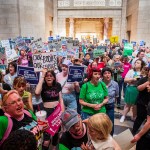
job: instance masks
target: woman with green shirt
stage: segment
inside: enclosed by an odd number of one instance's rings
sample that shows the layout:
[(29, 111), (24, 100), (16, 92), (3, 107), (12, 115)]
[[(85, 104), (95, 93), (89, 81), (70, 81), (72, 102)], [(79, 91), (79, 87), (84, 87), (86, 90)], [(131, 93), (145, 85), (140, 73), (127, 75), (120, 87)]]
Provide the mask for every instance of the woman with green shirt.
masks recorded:
[(91, 116), (97, 113), (106, 113), (106, 110), (105, 105), (108, 101), (108, 91), (104, 82), (100, 81), (99, 82), (100, 76), (100, 69), (96, 68), (93, 68), (90, 73), (89, 76), (90, 81), (84, 84), (83, 85), (80, 92), (80, 99), (79, 101), (82, 106), (82, 111), (81, 113), (82, 119), (86, 119)]

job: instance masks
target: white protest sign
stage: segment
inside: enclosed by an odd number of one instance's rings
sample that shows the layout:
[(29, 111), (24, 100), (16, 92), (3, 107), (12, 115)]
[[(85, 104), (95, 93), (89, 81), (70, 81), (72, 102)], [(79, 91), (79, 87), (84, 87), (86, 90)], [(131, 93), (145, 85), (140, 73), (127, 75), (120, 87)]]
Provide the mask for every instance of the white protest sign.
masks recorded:
[(32, 49), (33, 52), (35, 50), (42, 51), (43, 43), (42, 42), (42, 38), (39, 38), (33, 41), (32, 41), (31, 45)]
[(33, 57), (33, 63), (34, 71), (37, 72), (42, 71), (43, 68), (52, 69), (54, 69), (56, 71), (58, 69), (57, 66), (57, 53), (55, 52), (50, 52), (48, 53), (41, 53), (33, 54), (32, 59)]
[(13, 61), (18, 59), (19, 57), (14, 49), (11, 49), (9, 40), (2, 40), (1, 43), (2, 43), (2, 47), (5, 47), (5, 53), (7, 61), (7, 63), (9, 63)]

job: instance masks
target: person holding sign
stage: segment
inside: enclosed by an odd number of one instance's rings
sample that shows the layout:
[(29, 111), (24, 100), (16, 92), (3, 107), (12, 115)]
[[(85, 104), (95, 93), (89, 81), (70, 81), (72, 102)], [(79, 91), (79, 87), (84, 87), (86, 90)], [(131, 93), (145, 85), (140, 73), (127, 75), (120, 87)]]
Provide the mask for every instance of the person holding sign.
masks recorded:
[(8, 64), (8, 69), (9, 73), (4, 76), (4, 82), (8, 84), (11, 88), (12, 90), (13, 88), (13, 82), (15, 77), (17, 77), (17, 72), (16, 74), (17, 70), (17, 64), (14, 62), (12, 62)]
[(62, 64), (62, 72), (57, 74), (57, 80), (61, 85), (62, 89), (62, 93), (64, 104), (66, 108), (73, 109), (77, 110), (77, 105), (75, 91), (78, 92), (80, 91), (79, 83), (78, 82), (70, 83), (67, 82), (68, 76), (68, 69), (69, 69), (68, 67), (72, 65), (71, 61), (69, 60), (64, 60), (64, 62)]
[[(62, 92), (61, 94), (62, 89), (61, 85), (56, 80), (56, 76), (54, 70), (51, 70), (43, 69), (42, 73), (42, 77), (41, 77), (37, 86), (36, 87), (35, 94), (37, 95), (41, 95), (43, 101), (44, 109), (47, 113), (47, 117), (51, 115), (54, 111), (58, 104), (60, 103), (62, 111), (64, 111), (64, 106), (62, 96)], [(50, 135), (48, 133), (44, 133), (44, 141), (42, 150), (47, 150), (49, 149), (50, 141)], [(58, 140), (59, 136), (57, 132), (53, 137), (52, 142), (53, 147), (55, 150), (57, 143), (58, 145)]]
[(100, 77), (100, 69), (96, 68), (93, 68), (90, 73), (89, 77), (90, 81), (82, 85), (82, 87), (80, 93), (80, 99), (79, 101), (82, 106), (83, 106), (82, 109), (81, 115), (82, 119), (86, 119), (95, 114), (101, 112), (106, 113), (106, 110), (105, 105), (108, 101), (108, 91), (106, 86), (104, 82), (101, 82), (99, 81)]
[(15, 78), (13, 84), (13, 88), (18, 91), (19, 95), (21, 96), (26, 109), (31, 110), (33, 111), (32, 98), (32, 97), (31, 93), (26, 91), (26, 87), (27, 83), (25, 79), (23, 78), (25, 77), (21, 77), (19, 76)]

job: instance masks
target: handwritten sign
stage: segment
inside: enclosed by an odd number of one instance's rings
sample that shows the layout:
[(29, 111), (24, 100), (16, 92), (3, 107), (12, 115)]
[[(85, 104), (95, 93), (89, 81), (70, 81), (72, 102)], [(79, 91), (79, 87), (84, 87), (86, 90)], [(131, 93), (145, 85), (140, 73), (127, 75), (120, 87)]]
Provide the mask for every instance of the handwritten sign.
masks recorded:
[(84, 67), (82, 66), (70, 66), (69, 69), (68, 77), (67, 82), (73, 82), (77, 81), (78, 82), (82, 82), (84, 74)]
[(51, 69), (56, 70), (58, 69), (57, 64), (57, 53), (55, 52), (51, 52), (47, 53), (43, 53), (33, 54), (32, 59), (33, 57), (33, 63), (34, 71), (37, 72), (42, 71), (43, 68)]
[(110, 42), (113, 43), (118, 43), (119, 41), (119, 37), (117, 36), (114, 36), (110, 37)]
[(24, 76), (24, 77), (28, 83), (33, 84), (38, 84), (39, 78), (40, 73), (39, 72), (35, 73), (34, 70), (34, 68), (32, 67), (28, 67), (18, 66), (17, 73), (18, 76)]
[(53, 136), (55, 135), (55, 134), (58, 130), (61, 124), (61, 120), (60, 119), (62, 112), (61, 111), (61, 107), (59, 103), (56, 108), (52, 114), (47, 118), (49, 124), (49, 128), (45, 131), (48, 133)]
[(96, 58), (100, 56), (103, 56), (105, 52), (105, 49), (103, 48), (99, 49), (95, 49), (93, 53), (93, 57)]
[(133, 44), (129, 43), (125, 43), (124, 48), (123, 55), (131, 56), (133, 51)]

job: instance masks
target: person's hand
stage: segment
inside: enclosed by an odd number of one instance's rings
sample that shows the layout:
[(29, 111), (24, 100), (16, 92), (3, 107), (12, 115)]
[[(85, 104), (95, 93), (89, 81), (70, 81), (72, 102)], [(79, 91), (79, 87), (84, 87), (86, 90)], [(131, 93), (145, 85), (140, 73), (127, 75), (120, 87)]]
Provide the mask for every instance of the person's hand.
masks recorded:
[(138, 141), (141, 137), (140, 137), (137, 133), (131, 141), (131, 143), (134, 143)]
[(95, 105), (94, 110), (100, 110), (103, 105), (104, 104), (96, 104), (96, 107)]
[(49, 125), (47, 120), (43, 121), (39, 120), (38, 121), (37, 120), (38, 124), (42, 130), (43, 131), (44, 131), (49, 128)]
[(79, 87), (79, 82), (75, 81), (74, 84), (75, 87)]
[(88, 78), (85, 78), (84, 81), (84, 83), (88, 81)]
[(93, 145), (89, 145), (86, 143), (87, 144), (83, 143), (82, 142), (81, 149), (84, 150), (93, 150)]
[(45, 77), (47, 70), (47, 68), (43, 68), (42, 73), (42, 77)]

